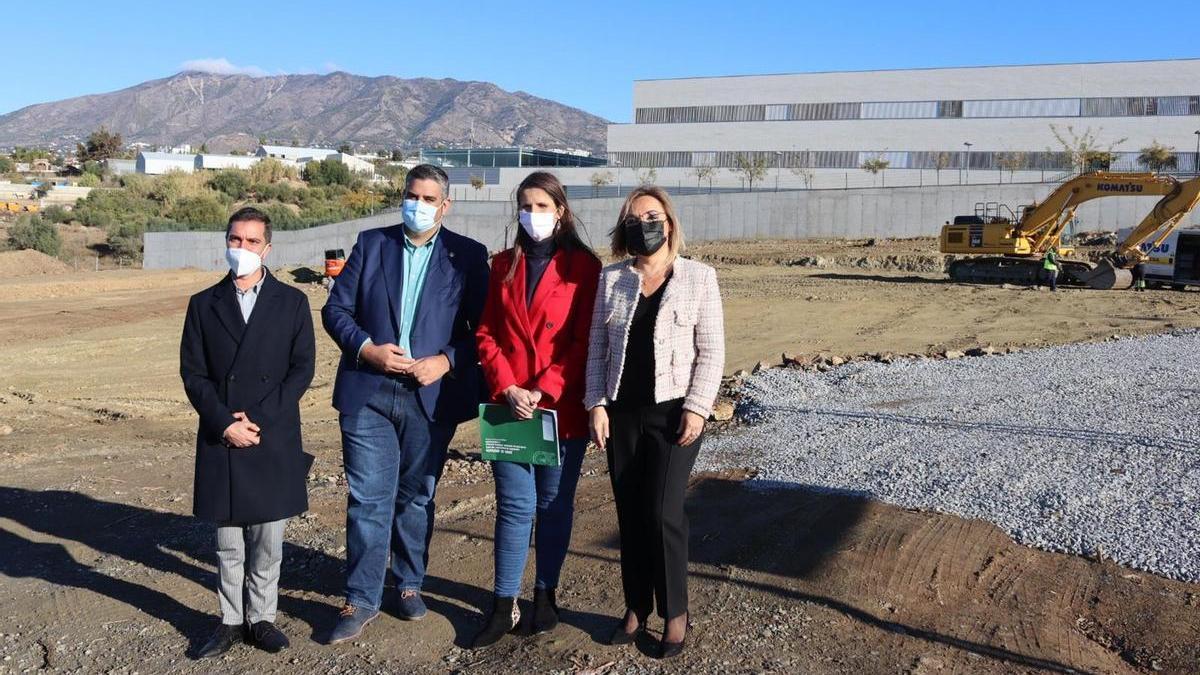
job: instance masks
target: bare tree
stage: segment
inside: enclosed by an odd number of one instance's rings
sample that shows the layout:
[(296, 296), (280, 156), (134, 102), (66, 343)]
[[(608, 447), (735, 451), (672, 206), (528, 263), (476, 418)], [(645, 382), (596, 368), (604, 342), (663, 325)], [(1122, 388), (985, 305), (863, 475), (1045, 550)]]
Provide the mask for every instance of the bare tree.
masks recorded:
[(1062, 147), (1063, 156), (1068, 159), (1073, 169), (1080, 173), (1097, 170), (1107, 170), (1116, 159), (1114, 148), (1125, 142), (1127, 137), (1106, 144), (1099, 141), (1098, 137), (1103, 131), (1102, 127), (1093, 132), (1090, 126), (1085, 128), (1082, 133), (1077, 133), (1071, 125), (1066, 126), (1064, 134), (1054, 124), (1050, 124), (1050, 128), (1055, 138)]
[(613, 181), (613, 176), (611, 172), (605, 171), (601, 172), (597, 171), (591, 175), (590, 180), (593, 190), (593, 195), (594, 197), (598, 196), (602, 187), (609, 184)]
[(952, 155), (948, 152), (939, 152), (934, 157), (934, 165), (937, 184), (940, 185), (940, 171), (949, 167), (952, 160)]
[(814, 172), (812, 169), (805, 167), (792, 167), (790, 170), (791, 173), (802, 179), (806, 189), (811, 189), (814, 176)]
[(752, 191), (754, 182), (761, 180), (766, 177), (767, 171), (767, 159), (761, 155), (749, 157), (739, 153), (735, 158), (735, 166), (729, 169), (732, 173), (739, 174), (746, 182), (750, 191)]
[[(865, 171), (873, 175), (882, 174), (890, 165), (890, 161), (878, 156), (864, 160), (860, 168)], [(881, 177), (881, 184), (885, 182)]]
[(657, 171), (653, 168), (649, 168), (644, 170), (639, 170), (637, 173), (637, 177), (641, 185), (647, 185), (654, 184), (657, 180)]
[(998, 164), (1002, 170), (1008, 170), (1010, 173), (1010, 184), (1014, 179), (1013, 175), (1015, 171), (1026, 167), (1027, 160), (1027, 156), (1025, 152), (1013, 151), (1015, 152), (1002, 153), (997, 161)]
[(693, 168), (691, 173), (697, 178), (697, 189), (699, 189), (702, 180), (707, 180), (711, 191), (712, 184), (712, 180), (717, 170), (716, 167), (707, 165), (701, 165)]
[(478, 192), (480, 190), (486, 185), (485, 181), (483, 177), (475, 175), (471, 175), (469, 181), (470, 185)]

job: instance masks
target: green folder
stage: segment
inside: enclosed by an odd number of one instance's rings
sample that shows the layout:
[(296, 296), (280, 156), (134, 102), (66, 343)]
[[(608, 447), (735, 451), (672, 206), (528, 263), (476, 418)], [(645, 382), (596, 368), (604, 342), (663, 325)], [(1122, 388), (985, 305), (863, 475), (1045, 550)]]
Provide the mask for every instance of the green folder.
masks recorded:
[(481, 456), (484, 460), (513, 462), (560, 467), (561, 461), (556, 412), (551, 410), (536, 409), (531, 420), (516, 420), (509, 406), (497, 404), (480, 404), (479, 413), (481, 440)]

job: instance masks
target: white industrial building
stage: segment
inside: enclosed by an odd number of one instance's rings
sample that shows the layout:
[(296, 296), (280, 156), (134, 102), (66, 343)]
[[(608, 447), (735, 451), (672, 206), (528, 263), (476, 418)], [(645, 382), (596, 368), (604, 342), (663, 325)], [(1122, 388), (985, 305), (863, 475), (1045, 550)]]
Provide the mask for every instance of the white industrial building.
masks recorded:
[(114, 176), (121, 176), (138, 172), (137, 164), (137, 160), (110, 158), (104, 161), (107, 173)]
[[(1090, 131), (1102, 149), (1115, 142), (1113, 170), (1146, 170), (1136, 162), (1140, 150), (1155, 141), (1175, 149), (1180, 172), (1195, 172), (1200, 139), (1200, 59), (1156, 61), (788, 74), (635, 81), (633, 93), (633, 123), (609, 125), (607, 146), (610, 171), (622, 171), (626, 183), (652, 167), (663, 184), (739, 186), (743, 179), (732, 170), (740, 157), (758, 161), (768, 168), (758, 187), (829, 187), (944, 183), (1036, 180), (1071, 171), (1051, 127), (1068, 138)], [(889, 162), (882, 175), (872, 175), (861, 168), (872, 158)], [(700, 179), (697, 167), (716, 167), (714, 175)]]
[(267, 157), (294, 162), (300, 164), (310, 161), (320, 161), (340, 153), (336, 149), (269, 145), (261, 145), (256, 152), (257, 157)]
[(195, 158), (195, 170), (248, 169), (263, 159), (258, 156), (238, 155), (198, 154)]
[(141, 174), (158, 175), (174, 172), (193, 173), (196, 168), (196, 155), (189, 155), (159, 152), (139, 152), (136, 161), (136, 171)]

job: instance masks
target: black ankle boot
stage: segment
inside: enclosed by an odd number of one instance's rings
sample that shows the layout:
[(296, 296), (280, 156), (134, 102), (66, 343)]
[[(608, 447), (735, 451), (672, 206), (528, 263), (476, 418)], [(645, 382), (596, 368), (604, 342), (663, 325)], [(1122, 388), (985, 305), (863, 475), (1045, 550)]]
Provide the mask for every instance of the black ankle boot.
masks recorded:
[(506, 634), (515, 630), (520, 621), (520, 614), (515, 598), (505, 598), (495, 597), (492, 612), (487, 623), (475, 637), (472, 645), (473, 649), (483, 648), (494, 644), (501, 640)]
[(535, 589), (534, 599), (533, 632), (538, 633), (549, 631), (556, 627), (559, 621), (558, 608), (556, 602), (555, 589), (549, 588), (547, 589)]

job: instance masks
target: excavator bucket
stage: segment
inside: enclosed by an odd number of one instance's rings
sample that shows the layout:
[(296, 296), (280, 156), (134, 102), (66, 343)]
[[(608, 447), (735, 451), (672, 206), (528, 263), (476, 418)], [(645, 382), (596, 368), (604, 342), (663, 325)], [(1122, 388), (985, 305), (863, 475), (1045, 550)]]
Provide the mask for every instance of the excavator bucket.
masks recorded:
[(1102, 260), (1090, 271), (1081, 273), (1076, 272), (1077, 278), (1091, 288), (1099, 290), (1123, 290), (1132, 287), (1132, 273), (1128, 270), (1117, 267), (1109, 260)]

